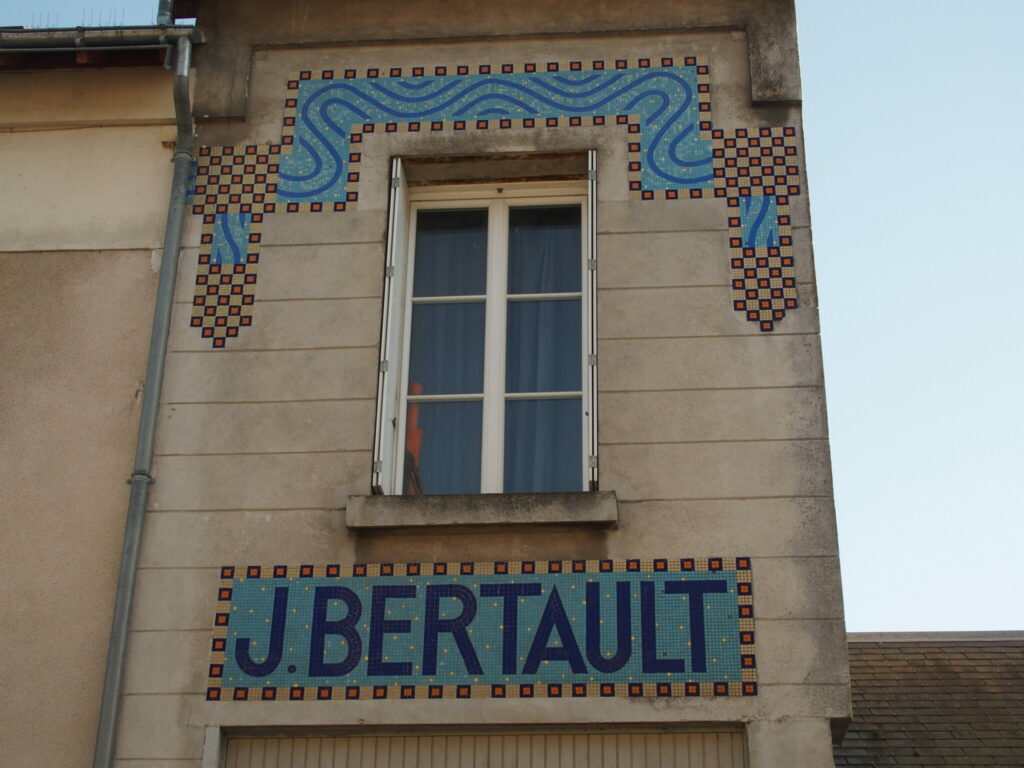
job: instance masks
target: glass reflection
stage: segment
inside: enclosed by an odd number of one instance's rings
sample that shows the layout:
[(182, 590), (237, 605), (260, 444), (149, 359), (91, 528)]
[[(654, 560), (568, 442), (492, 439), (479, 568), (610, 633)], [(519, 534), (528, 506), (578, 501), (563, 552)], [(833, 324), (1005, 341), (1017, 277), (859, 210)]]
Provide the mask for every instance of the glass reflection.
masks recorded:
[(454, 402), (409, 402), (407, 409), (403, 493), (409, 495), (428, 494), (480, 493), (482, 408), (482, 401), (458, 401)]
[(419, 384), (422, 394), (450, 394), (481, 393), (483, 389), (484, 341), (484, 302), (479, 302), (459, 303), (415, 304), (412, 310), (411, 341), (409, 371), (409, 382)]

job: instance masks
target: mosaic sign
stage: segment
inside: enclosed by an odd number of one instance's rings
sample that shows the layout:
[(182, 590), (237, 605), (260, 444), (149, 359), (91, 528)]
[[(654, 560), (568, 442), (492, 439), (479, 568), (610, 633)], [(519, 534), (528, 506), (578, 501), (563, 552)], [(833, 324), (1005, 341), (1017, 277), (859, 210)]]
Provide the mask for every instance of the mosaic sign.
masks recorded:
[(740, 557), (705, 558), (405, 563), (222, 567), (207, 692), (208, 700), (312, 700), (684, 696), (736, 696), (757, 694), (750, 558)]

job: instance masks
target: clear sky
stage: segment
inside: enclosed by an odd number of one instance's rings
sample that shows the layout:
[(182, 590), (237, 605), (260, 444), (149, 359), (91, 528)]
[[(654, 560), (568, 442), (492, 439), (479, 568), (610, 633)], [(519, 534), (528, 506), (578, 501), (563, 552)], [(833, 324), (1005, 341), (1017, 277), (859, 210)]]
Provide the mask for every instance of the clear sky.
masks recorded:
[(1017, 295), (1024, 255), (1015, 240), (1024, 198), (1024, 57), (1020, 38), (1024, 25), (1024, 4), (1018, 0), (958, 0), (798, 0), (805, 127), (836, 499), (848, 627), (854, 631), (1022, 629), (1020, 571), (1024, 530), (1024, 348)]
[[(1024, 346), (1021, 342), (1024, 308), (1017, 295), (1024, 278), (1024, 252), (1016, 240), (1024, 197), (1024, 2), (1016, 0), (797, 0), (803, 81), (806, 164), (811, 196), (833, 463), (848, 629), (863, 631), (1024, 629), (1020, 558), (1024, 552)], [(155, 19), (156, 0), (0, 2), (0, 25), (150, 24)]]

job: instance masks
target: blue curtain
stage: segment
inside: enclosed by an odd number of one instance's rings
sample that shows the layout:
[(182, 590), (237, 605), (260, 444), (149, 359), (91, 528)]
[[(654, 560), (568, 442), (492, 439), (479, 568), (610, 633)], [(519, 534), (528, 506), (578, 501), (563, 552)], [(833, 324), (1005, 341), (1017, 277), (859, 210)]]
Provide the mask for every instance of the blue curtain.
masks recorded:
[(412, 294), (417, 297), (467, 295), (483, 295), (486, 290), (487, 209), (470, 210), (422, 210), (418, 212), (415, 248), (415, 273)]
[[(580, 491), (582, 483), (582, 418), (580, 397), (552, 399), (519, 399), (506, 401), (504, 487), (505, 492)], [(582, 308), (580, 299), (534, 299), (508, 302), (506, 334), (506, 391), (510, 393), (577, 391), (581, 389)], [(581, 212), (579, 206), (512, 208), (509, 215), (508, 293), (512, 295), (575, 292), (581, 290)]]
[[(412, 403), (408, 405), (403, 493), (410, 494), (478, 493), (480, 489), (480, 464), (482, 429), (482, 400)], [(484, 351), (484, 301), (461, 303), (416, 303), (412, 309), (408, 394), (482, 394)], [(465, 210), (420, 210), (417, 220), (413, 290), (414, 297), (485, 295), (486, 291), (487, 209)]]
[(483, 386), (485, 306), (483, 302), (416, 304), (412, 310), (409, 374), (410, 391), (414, 384), (419, 384), (421, 391), (408, 394), (482, 394)]
[(504, 492), (533, 492), (578, 491), (582, 489), (582, 426), (581, 399), (577, 398), (511, 400), (506, 402)]
[[(562, 398), (522, 398), (505, 402), (505, 492), (581, 490), (582, 482), (582, 399), (576, 395)], [(582, 300), (577, 298), (509, 300), (506, 311), (506, 393), (579, 392), (582, 386)], [(482, 400), (408, 403), (404, 493), (479, 493), (482, 443)], [(409, 395), (482, 395), (484, 374), (485, 302), (417, 302), (412, 307), (409, 378)], [(580, 235), (580, 206), (544, 206), (509, 210), (508, 294), (576, 293), (581, 290)], [(468, 210), (418, 212), (413, 295), (420, 299), (438, 296), (480, 296), (486, 292), (487, 211)]]
[(581, 290), (581, 214), (579, 206), (551, 206), (547, 207), (511, 208), (509, 214), (509, 249), (508, 290), (509, 294), (526, 293), (574, 292)]

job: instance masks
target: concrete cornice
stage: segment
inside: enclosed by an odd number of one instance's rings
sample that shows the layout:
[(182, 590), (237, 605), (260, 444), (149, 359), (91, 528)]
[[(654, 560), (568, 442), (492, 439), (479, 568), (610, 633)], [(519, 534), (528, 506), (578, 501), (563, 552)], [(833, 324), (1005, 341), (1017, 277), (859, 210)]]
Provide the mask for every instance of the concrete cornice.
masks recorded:
[(388, 4), (308, 3), (299, 14), (294, 3), (271, 0), (250, 0), (243, 9), (225, 0), (205, 0), (197, 5), (197, 24), (218, 44), (197, 52), (196, 64), (202, 75), (197, 81), (196, 112), (199, 122), (246, 119), (254, 50), (372, 46), (429, 49), (453, 43), (480, 45), (482, 50), (496, 43), (549, 44), (554, 52), (562, 41), (591, 38), (599, 51), (603, 41), (635, 37), (742, 30), (747, 36), (751, 103), (757, 105), (797, 104), (801, 99), (794, 0), (718, 0), (713, 4), (698, 0), (635, 0), (631, 2), (575, 2), (555, 7), (545, 0), (522, 0), (512, 5), (492, 4), (479, 0), (396, 0)]

